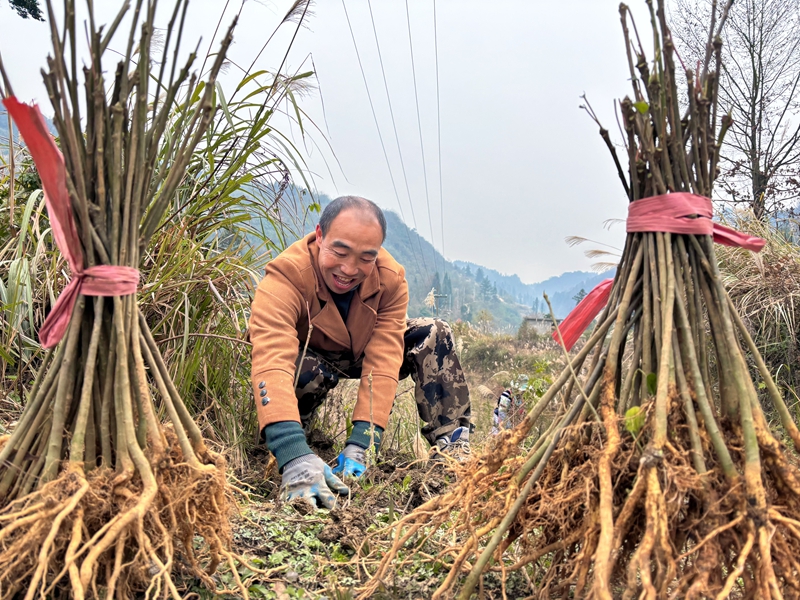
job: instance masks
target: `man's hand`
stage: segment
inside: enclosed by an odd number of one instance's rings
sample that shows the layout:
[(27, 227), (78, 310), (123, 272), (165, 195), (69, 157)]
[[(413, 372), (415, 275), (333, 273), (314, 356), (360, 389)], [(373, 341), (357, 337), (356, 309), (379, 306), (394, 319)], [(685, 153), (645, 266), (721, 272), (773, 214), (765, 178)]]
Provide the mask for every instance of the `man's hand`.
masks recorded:
[(358, 478), (366, 471), (366, 451), (358, 445), (352, 444), (347, 444), (344, 449), (337, 458), (337, 463), (332, 472), (335, 473), (340, 473), (344, 476), (352, 476)]
[(285, 500), (291, 500), (295, 498), (302, 498), (313, 504), (330, 509), (334, 509), (337, 499), (333, 492), (342, 495), (349, 495), (349, 488), (337, 477), (333, 473), (330, 467), (314, 454), (309, 454), (293, 459), (284, 466), (281, 487), (281, 497)]

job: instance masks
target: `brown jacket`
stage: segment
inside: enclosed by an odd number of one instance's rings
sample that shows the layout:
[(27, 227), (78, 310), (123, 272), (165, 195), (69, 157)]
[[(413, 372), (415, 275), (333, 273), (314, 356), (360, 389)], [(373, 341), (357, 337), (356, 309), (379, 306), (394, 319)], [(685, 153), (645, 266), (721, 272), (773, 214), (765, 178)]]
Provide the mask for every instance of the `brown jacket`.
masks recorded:
[[(375, 268), (354, 294), (345, 324), (318, 270), (318, 247), (313, 233), (293, 244), (267, 265), (265, 276), (257, 288), (250, 318), (250, 337), (252, 344), (252, 380), (260, 429), (269, 424), (282, 421), (300, 421), (294, 385), (297, 358), (305, 344), (309, 328), (309, 311), (312, 328), (309, 348), (326, 351), (352, 351), (356, 358), (363, 354), (362, 378), (352, 421), (370, 421), (370, 393), (368, 377), (372, 372), (372, 421), (385, 429), (397, 389), (399, 370), (402, 363), (408, 299), (408, 288), (403, 269), (384, 248), (380, 249)], [(259, 395), (265, 389), (266, 396)]]

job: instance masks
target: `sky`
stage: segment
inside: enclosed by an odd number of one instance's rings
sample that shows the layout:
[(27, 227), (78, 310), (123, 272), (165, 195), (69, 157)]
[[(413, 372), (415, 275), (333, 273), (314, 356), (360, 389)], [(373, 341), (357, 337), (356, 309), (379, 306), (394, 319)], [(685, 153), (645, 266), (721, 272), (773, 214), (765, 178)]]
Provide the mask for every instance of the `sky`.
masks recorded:
[[(333, 196), (359, 194), (398, 214), (449, 259), (474, 262), (532, 283), (569, 271), (588, 270), (599, 260), (586, 258), (584, 250), (623, 247), (624, 225), (604, 225), (609, 220), (625, 218), (627, 202), (611, 158), (592, 120), (579, 108), (584, 92), (607, 129), (620, 142), (613, 102), (630, 92), (617, 0), (496, 0), (435, 0), (425, 0), (317, 0), (303, 28), (285, 22), (256, 63), (256, 68), (277, 69), (289, 47), (284, 72), (316, 71), (316, 88), (299, 101), (307, 114), (304, 134), (294, 125), (285, 129), (303, 151), (317, 191)], [(4, 0), (0, 0), (0, 50), (16, 95), (26, 101), (39, 100), (46, 115), (48, 102), (39, 74), (50, 46), (48, 25), (18, 18)], [(235, 65), (249, 65), (292, 3), (285, 0), (250, 0), (245, 3), (229, 56)], [(242, 3), (231, 0), (192, 0), (184, 39), (210, 44), (219, 21), (226, 25)], [(96, 2), (98, 22), (110, 22), (122, 2)], [(632, 6), (641, 32), (646, 25), (643, 0)], [(173, 2), (161, 0), (159, 13), (166, 24)], [(242, 73), (229, 68), (224, 85), (235, 85)], [(571, 248), (564, 239), (571, 235), (593, 240)], [(366, 87), (354, 45), (354, 39), (363, 65)]]

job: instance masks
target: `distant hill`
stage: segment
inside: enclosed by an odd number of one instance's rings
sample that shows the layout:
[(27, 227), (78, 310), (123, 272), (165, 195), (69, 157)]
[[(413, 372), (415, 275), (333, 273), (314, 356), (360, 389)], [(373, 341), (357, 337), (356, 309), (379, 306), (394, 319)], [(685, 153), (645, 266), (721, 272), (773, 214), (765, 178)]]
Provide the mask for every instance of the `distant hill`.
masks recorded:
[[(9, 131), (7, 112), (4, 106), (0, 102), (0, 148), (3, 152), (7, 152), (7, 148)], [(51, 120), (45, 117), (45, 121), (50, 131), (53, 135), (57, 135), (54, 125)], [(14, 127), (14, 139), (19, 141), (19, 135), (16, 127)]]
[(455, 260), (454, 265), (463, 270), (469, 269), (474, 274), (481, 268), (484, 276), (499, 288), (509, 292), (514, 295), (517, 301), (530, 307), (533, 313), (547, 313), (548, 309), (542, 293), (547, 293), (552, 305), (556, 318), (564, 318), (576, 304), (576, 299), (582, 292), (589, 293), (599, 282), (614, 276), (614, 269), (600, 274), (589, 272), (578, 271), (565, 273), (550, 278), (540, 283), (528, 284), (523, 283), (517, 275), (504, 275), (495, 270), (482, 267), (474, 263)]
[[(7, 112), (0, 102), (0, 148), (3, 153), (7, 153), (7, 147), (9, 135)], [(18, 134), (15, 127), (15, 140), (18, 139)]]
[[(387, 222), (387, 238), (383, 246), (405, 267), (410, 293), (409, 316), (432, 316), (437, 314), (453, 321), (460, 319), (472, 322), (486, 321), (487, 314), (491, 315), (487, 326), (496, 331), (515, 332), (525, 315), (548, 310), (542, 298), (542, 292), (546, 291), (551, 300), (557, 318), (564, 318), (576, 304), (575, 297), (583, 291), (587, 294), (599, 281), (614, 275), (583, 272), (566, 273), (537, 284), (524, 284), (517, 275), (507, 275), (471, 262), (457, 261), (446, 261), (438, 251), (412, 228), (408, 227), (395, 212), (385, 211)], [(309, 195), (291, 187), (284, 192), (287, 205), (283, 231), (280, 236), (272, 225), (261, 220), (255, 224), (273, 239), (285, 238), (279, 246), (287, 245), (314, 229), (319, 215), (308, 210)], [(425, 300), (433, 289), (437, 296), (435, 307), (427, 306)], [(323, 194), (316, 197), (323, 209), (332, 199)]]

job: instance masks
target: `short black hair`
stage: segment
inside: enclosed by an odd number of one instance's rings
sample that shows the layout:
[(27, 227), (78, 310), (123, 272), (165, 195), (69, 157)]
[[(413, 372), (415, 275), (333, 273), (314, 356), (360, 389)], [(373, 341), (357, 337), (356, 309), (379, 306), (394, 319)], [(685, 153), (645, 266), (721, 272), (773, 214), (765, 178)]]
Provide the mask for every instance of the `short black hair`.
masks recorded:
[(362, 197), (354, 196), (343, 196), (335, 199), (327, 205), (323, 211), (319, 221), (319, 225), (324, 237), (327, 233), (334, 219), (344, 210), (353, 208), (371, 213), (377, 219), (382, 231), (382, 242), (385, 241), (387, 228), (385, 216), (381, 208), (371, 201)]

